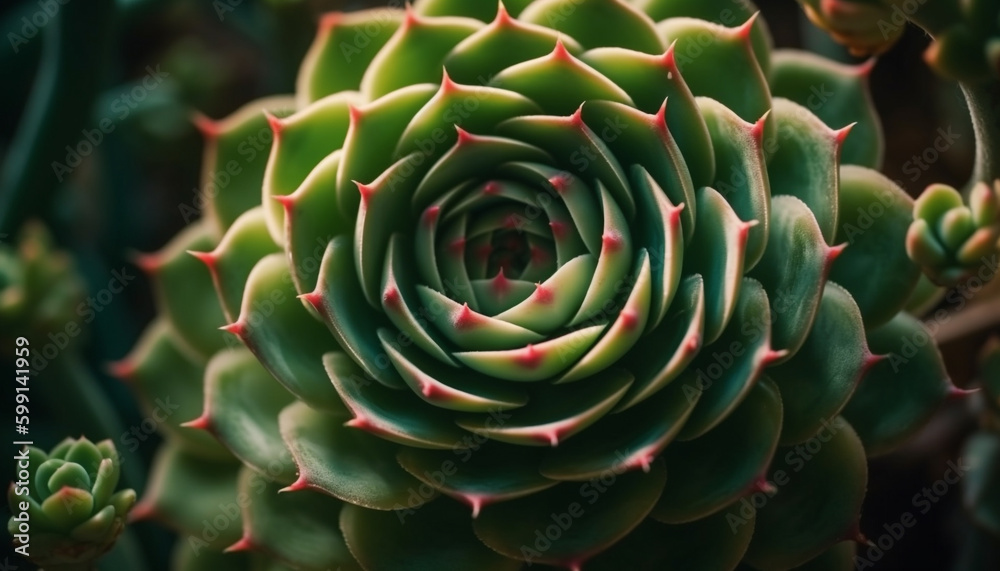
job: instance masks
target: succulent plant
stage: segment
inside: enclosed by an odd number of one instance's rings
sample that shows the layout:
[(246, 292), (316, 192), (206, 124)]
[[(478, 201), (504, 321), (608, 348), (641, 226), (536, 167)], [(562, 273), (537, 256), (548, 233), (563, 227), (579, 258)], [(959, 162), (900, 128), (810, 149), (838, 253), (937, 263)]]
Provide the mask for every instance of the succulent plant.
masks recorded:
[(943, 184), (932, 184), (916, 200), (914, 206), (914, 220), (908, 232), (906, 246), (910, 258), (922, 267), (927, 276), (936, 284), (944, 286), (953, 285), (976, 275), (983, 282), (989, 281), (995, 272), (995, 261), (988, 259), (996, 254), (1000, 237), (1000, 180), (992, 184), (978, 183), (970, 190), (968, 207), (963, 202), (961, 194), (954, 188)]
[(883, 53), (897, 42), (905, 30), (906, 19), (902, 12), (893, 21), (894, 9), (887, 0), (799, 0), (806, 14), (813, 23), (825, 30), (838, 42), (848, 47), (853, 54), (861, 56)]
[(180, 529), (177, 569), (520, 569), (525, 563), (577, 568), (787, 569), (808, 563), (850, 569), (870, 455), (884, 453), (916, 431), (952, 389), (939, 354), (923, 324), (901, 311), (921, 272), (904, 250), (914, 201), (879, 172), (883, 138), (866, 88), (870, 66), (844, 66), (803, 52), (773, 50), (766, 25), (748, 2), (663, 0), (486, 1), (428, 0), (403, 8), (327, 15), (300, 72), (295, 96), (254, 101), (223, 121), (197, 120), (206, 137), (201, 219), (141, 263), (154, 280), (160, 316), (116, 369), (151, 404), (170, 396), (181, 409), (161, 424), (167, 439), (138, 512)]
[(49, 232), (39, 222), (30, 222), (24, 226), (16, 246), (0, 243), (0, 341), (9, 346), (13, 345), (13, 335), (43, 338), (50, 332), (63, 329), (66, 324), (78, 317), (76, 310), (84, 298), (85, 287), (75, 271), (68, 255), (55, 249)]
[(79, 439), (67, 438), (47, 453), (37, 447), (25, 447), (16, 457), (16, 478), (8, 490), (8, 503), (13, 515), (8, 524), (8, 531), (32, 561), (47, 571), (83, 571), (95, 569), (95, 561), (112, 548), (125, 526), (127, 516), (136, 501), (136, 492), (130, 489), (116, 491), (120, 474), (120, 460), (113, 442), (105, 440), (95, 444), (83, 437)]
[(977, 82), (1000, 79), (1000, 2), (990, 0), (798, 0), (813, 23), (827, 31), (835, 40), (846, 46), (856, 55), (878, 54), (888, 49), (901, 38), (909, 22), (917, 24), (931, 35), (933, 40), (924, 54), (925, 61), (937, 72), (950, 79), (966, 82)]

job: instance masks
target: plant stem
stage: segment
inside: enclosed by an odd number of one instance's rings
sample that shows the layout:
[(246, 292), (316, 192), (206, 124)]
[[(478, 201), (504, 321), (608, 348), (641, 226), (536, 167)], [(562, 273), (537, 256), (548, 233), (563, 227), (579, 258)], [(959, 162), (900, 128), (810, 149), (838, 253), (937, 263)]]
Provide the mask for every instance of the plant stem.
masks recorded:
[(976, 154), (973, 172), (967, 187), (971, 188), (976, 182), (991, 182), (1000, 177), (1000, 116), (1000, 81), (986, 81), (974, 84), (959, 83), (968, 104), (975, 134)]

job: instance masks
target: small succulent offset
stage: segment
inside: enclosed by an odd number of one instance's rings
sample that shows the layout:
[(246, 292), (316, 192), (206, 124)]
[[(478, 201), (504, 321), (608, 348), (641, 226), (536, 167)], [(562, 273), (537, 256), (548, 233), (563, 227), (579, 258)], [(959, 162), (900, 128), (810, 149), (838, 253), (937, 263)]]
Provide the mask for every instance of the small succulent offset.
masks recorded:
[(803, 52), (773, 50), (767, 27), (749, 3), (724, 0), (509, 0), (425, 0), (410, 7), (328, 15), (301, 69), (295, 96), (254, 101), (224, 121), (197, 120), (206, 137), (203, 218), (141, 263), (154, 280), (161, 314), (117, 370), (150, 404), (169, 395), (182, 409), (162, 423), (167, 441), (137, 512), (180, 529), (177, 569), (515, 569), (538, 563), (572, 569), (787, 569), (809, 563), (851, 570), (869, 456), (886, 452), (917, 430), (952, 389), (928, 330), (902, 310), (921, 273), (905, 252), (914, 201), (879, 172), (884, 142), (866, 87), (870, 66), (844, 66)]
[(136, 501), (136, 492), (130, 489), (116, 491), (120, 474), (120, 461), (114, 445), (110, 440), (93, 443), (85, 438), (76, 439), (68, 438), (47, 453), (40, 449), (27, 446), (18, 457), (16, 479), (8, 489), (8, 503), (13, 515), (8, 524), (8, 530), (15, 539), (15, 545), (23, 545), (22, 537), (28, 539), (30, 559), (46, 571), (87, 571), (96, 569), (94, 562), (112, 548), (124, 528), (127, 516)]
[(886, 51), (902, 36), (908, 22), (914, 22), (934, 38), (924, 54), (924, 59), (940, 75), (957, 81), (974, 82), (1000, 78), (1000, 21), (997, 17), (1000, 2), (993, 0), (798, 0), (811, 20), (857, 55), (877, 54)]
[[(983, 182), (978, 183), (971, 189), (967, 207), (963, 202), (961, 194), (954, 188), (943, 184), (935, 184), (928, 187), (914, 203), (914, 221), (908, 232), (906, 246), (910, 258), (922, 267), (926, 275), (937, 285), (946, 286), (954, 285), (990, 268), (988, 257), (995, 255), (1000, 234), (1000, 179), (991, 185)], [(987, 282), (991, 275), (979, 275), (980, 279)]]
[(12, 347), (14, 341), (11, 335), (22, 335), (31, 338), (44, 339), (48, 333), (61, 330), (79, 316), (74, 312), (84, 298), (85, 286), (75, 271), (68, 253), (55, 250), (52, 239), (45, 227), (36, 221), (26, 224), (15, 246), (0, 243), (0, 342)]

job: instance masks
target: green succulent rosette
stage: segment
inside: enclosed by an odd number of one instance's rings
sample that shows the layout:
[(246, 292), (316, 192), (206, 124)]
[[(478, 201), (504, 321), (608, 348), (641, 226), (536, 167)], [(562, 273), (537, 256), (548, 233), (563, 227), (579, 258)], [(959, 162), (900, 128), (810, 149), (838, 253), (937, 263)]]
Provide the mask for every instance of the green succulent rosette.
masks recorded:
[[(519, 569), (532, 563), (569, 568), (706, 569), (787, 569), (808, 563), (849, 568), (867, 478), (865, 457), (888, 451), (918, 429), (952, 388), (926, 328), (900, 310), (921, 274), (904, 250), (914, 202), (877, 170), (882, 156), (881, 131), (867, 92), (867, 66), (847, 67), (802, 52), (773, 50), (766, 26), (749, 3), (609, 0), (478, 2), (427, 0), (404, 10), (388, 8), (327, 16), (301, 69), (295, 96), (255, 101), (221, 122), (199, 121), (206, 136), (204, 217), (143, 263), (155, 283), (160, 315), (118, 369), (150, 404), (170, 395), (181, 409), (162, 424), (167, 439), (139, 511), (181, 530), (176, 568)], [(816, 102), (819, 85), (834, 93)]]
[(79, 318), (76, 311), (84, 297), (85, 287), (75, 272), (71, 259), (66, 253), (55, 250), (52, 239), (47, 230), (39, 222), (30, 222), (24, 226), (16, 246), (8, 243), (0, 243), (0, 341), (7, 346), (12, 346), (16, 337), (42, 338), (52, 331), (62, 330), (66, 324)]
[(95, 561), (112, 548), (125, 526), (127, 516), (136, 501), (136, 492), (130, 489), (117, 490), (120, 473), (120, 460), (114, 444), (109, 440), (93, 443), (83, 437), (79, 439), (68, 438), (47, 453), (35, 447), (27, 447), (16, 458), (16, 477), (8, 489), (8, 505), (13, 515), (8, 524), (8, 531), (14, 538), (15, 545), (26, 545), (32, 561), (48, 571), (90, 570), (95, 568)]
[(914, 220), (907, 234), (906, 246), (909, 257), (922, 267), (928, 278), (937, 285), (950, 286), (974, 277), (986, 283), (993, 277), (996, 256), (1000, 234), (1000, 180), (992, 184), (980, 183), (973, 186), (966, 206), (961, 195), (955, 188), (942, 184), (931, 184), (916, 200), (914, 206)]

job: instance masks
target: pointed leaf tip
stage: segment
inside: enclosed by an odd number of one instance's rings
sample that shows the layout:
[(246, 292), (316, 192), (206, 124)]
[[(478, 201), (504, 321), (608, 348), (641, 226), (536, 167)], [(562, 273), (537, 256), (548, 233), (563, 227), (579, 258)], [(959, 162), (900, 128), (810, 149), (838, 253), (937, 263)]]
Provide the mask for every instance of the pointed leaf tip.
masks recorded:
[(256, 545), (248, 536), (243, 536), (235, 543), (224, 549), (224, 553), (229, 553), (247, 551), (251, 551), (256, 549)]
[(283, 130), (285, 125), (283, 121), (275, 115), (269, 111), (265, 110), (263, 112), (271, 129), (275, 139), (279, 138), (280, 135)]
[(200, 261), (213, 273), (215, 273), (218, 257), (212, 252), (205, 252), (189, 250), (186, 250), (187, 253)]
[(204, 413), (196, 419), (182, 423), (180, 426), (187, 428), (191, 428), (199, 430), (210, 431), (212, 427), (212, 421), (208, 414)]
[(122, 360), (111, 362), (106, 365), (106, 370), (110, 376), (114, 377), (124, 382), (130, 382), (134, 381), (134, 375), (136, 371), (136, 365), (127, 359), (122, 359)]
[(310, 489), (311, 485), (308, 480), (304, 474), (300, 474), (296, 480), (291, 484), (279, 490), (279, 493), (295, 492)]
[(191, 118), (192, 122), (205, 139), (212, 140), (218, 137), (221, 131), (220, 124), (207, 116), (199, 112), (193, 112)]
[(147, 502), (140, 502), (135, 505), (128, 515), (128, 521), (131, 523), (152, 520), (156, 515), (156, 511), (155, 506)]

